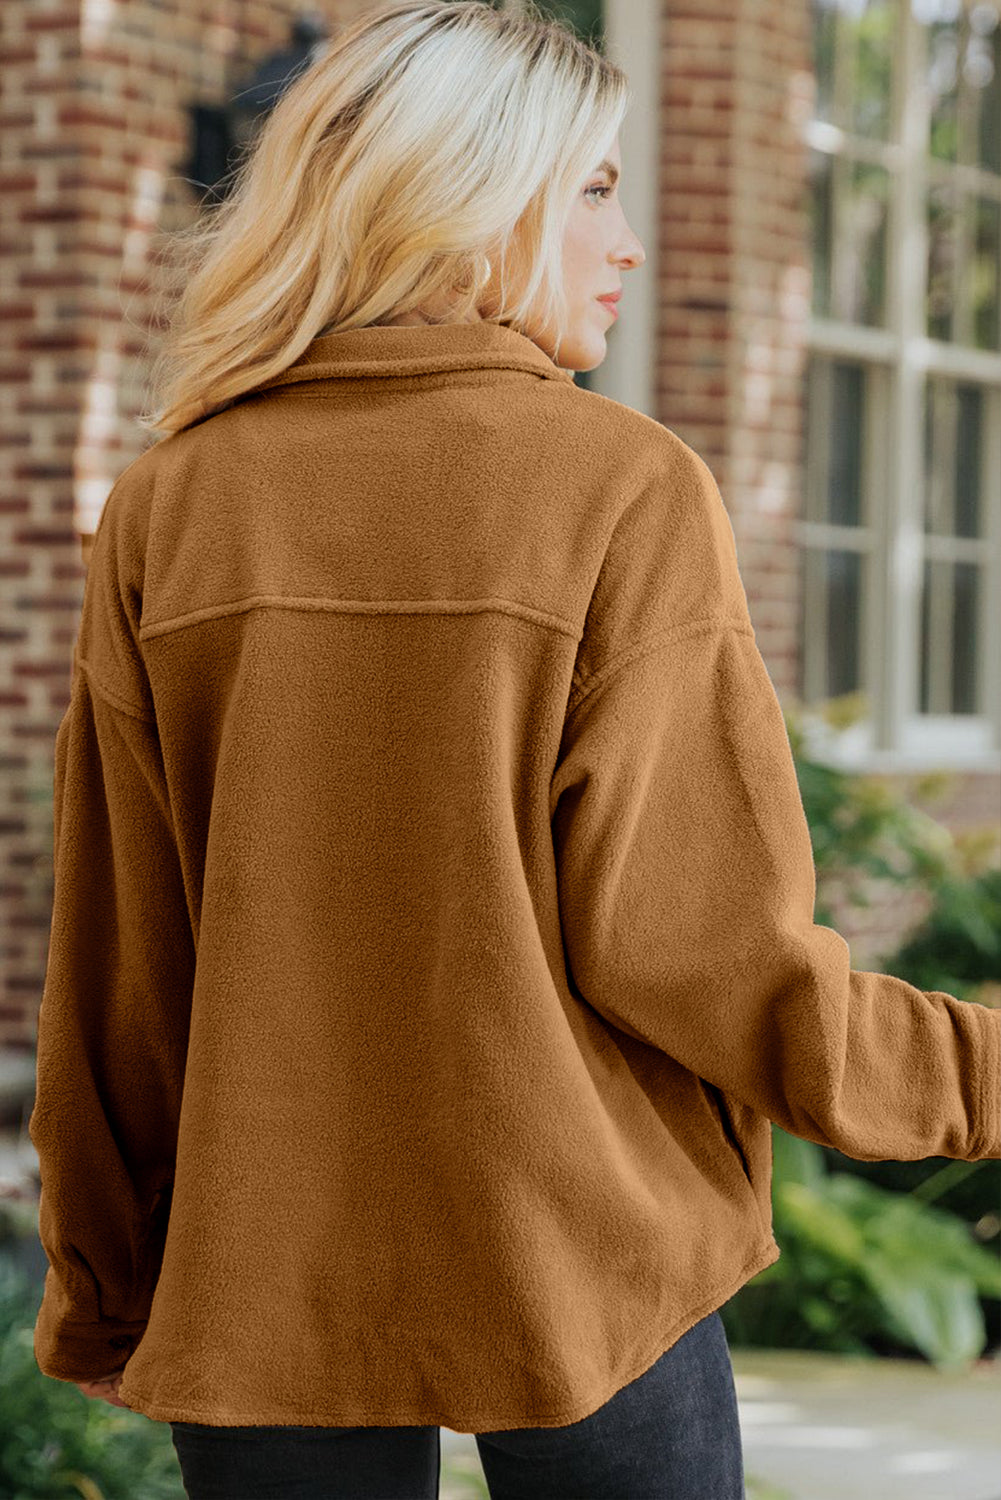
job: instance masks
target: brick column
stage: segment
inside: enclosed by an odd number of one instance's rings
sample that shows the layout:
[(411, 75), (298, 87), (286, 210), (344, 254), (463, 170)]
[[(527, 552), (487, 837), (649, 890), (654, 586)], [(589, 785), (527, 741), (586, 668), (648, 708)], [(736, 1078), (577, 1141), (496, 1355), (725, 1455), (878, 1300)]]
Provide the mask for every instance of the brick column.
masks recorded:
[(809, 234), (804, 201), (806, 150), (800, 139), (801, 123), (811, 106), (809, 11), (805, 0), (786, 6), (762, 5), (755, 0), (665, 0), (659, 260), (660, 274), (657, 382), (658, 418), (698, 451), (716, 475), (736, 534), (739, 557), (760, 647), (781, 696), (794, 694), (798, 668), (799, 559), (793, 524), (800, 507), (804, 353), (809, 304)]
[(4, 602), (0, 633), (0, 977), (0, 1049), (31, 1049), (43, 983), (51, 912), (51, 801), (54, 737), (69, 698), (71, 655), (86, 578), (84, 539), (93, 532), (112, 482), (149, 441), (134, 419), (146, 400), (143, 382), (151, 345), (161, 231), (181, 226), (198, 211), (198, 195), (183, 179), (190, 148), (187, 106), (195, 101), (219, 103), (264, 55), (287, 44), (291, 19), (304, 8), (326, 10), (332, 26), (358, 12), (358, 0), (305, 6), (292, 0), (129, 0), (129, 5), (87, 6), (80, 0), (5, 0), (0, 9), (0, 298), (0, 569)]

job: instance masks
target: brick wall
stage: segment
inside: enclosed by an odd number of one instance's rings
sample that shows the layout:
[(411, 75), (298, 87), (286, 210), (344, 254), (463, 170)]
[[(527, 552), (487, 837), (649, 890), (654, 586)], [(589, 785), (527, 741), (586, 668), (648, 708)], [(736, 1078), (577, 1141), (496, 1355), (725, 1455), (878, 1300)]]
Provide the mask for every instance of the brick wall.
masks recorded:
[[(287, 43), (290, 18), (303, 7), (290, 0), (129, 0), (129, 5), (87, 6), (80, 0), (6, 0), (0, 8), (0, 292), (4, 313), (0, 329), (0, 751), (0, 1048), (31, 1048), (44, 976), (51, 903), (51, 788), (55, 731), (69, 700), (71, 656), (86, 579), (82, 538), (93, 532), (112, 481), (149, 441), (133, 420), (145, 400), (141, 382), (150, 355), (160, 231), (180, 226), (196, 212), (197, 196), (182, 178), (189, 151), (188, 103), (221, 101), (259, 59)], [(357, 0), (315, 6), (335, 25), (355, 14)]]
[(806, 151), (800, 125), (809, 112), (809, 6), (762, 5), (758, 0), (670, 0), (666, 3), (661, 163), (660, 313), (657, 374), (658, 415), (704, 457), (718, 479), (733, 525), (758, 640), (779, 694), (794, 693), (798, 679), (799, 552), (793, 531), (800, 507), (803, 382), (810, 286), (808, 226), (805, 209)]
[[(154, 314), (161, 232), (189, 221), (198, 199), (181, 178), (189, 149), (187, 104), (221, 101), (254, 62), (286, 42), (295, 0), (139, 0), (107, 7), (47, 0), (5, 0), (0, 15), (4, 61), (0, 99), (0, 516), (0, 914), (0, 1049), (31, 1049), (44, 974), (51, 901), (51, 790), (54, 735), (69, 699), (70, 659), (86, 577), (80, 538), (93, 531), (112, 480), (148, 441), (136, 424)], [(662, 93), (657, 414), (705, 457), (719, 480), (733, 523), (759, 641), (781, 697), (794, 692), (798, 669), (798, 557), (793, 535), (801, 482), (802, 376), (809, 273), (799, 121), (810, 107), (808, 7), (750, 0), (679, 0), (666, 6)], [(953, 805), (934, 812), (956, 826), (996, 817), (997, 777), (961, 777)], [(319, 8), (335, 26), (366, 7), (366, 0), (329, 0)], [(888, 944), (886, 908), (882, 931), (868, 927), (870, 952)], [(859, 919), (846, 912), (845, 936)]]

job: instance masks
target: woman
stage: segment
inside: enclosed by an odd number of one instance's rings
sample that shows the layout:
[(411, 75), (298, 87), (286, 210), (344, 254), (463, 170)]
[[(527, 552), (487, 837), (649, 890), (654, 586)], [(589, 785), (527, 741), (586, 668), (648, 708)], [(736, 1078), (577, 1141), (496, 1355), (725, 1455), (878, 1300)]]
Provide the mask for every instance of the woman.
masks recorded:
[(771, 1124), (863, 1159), (1001, 1156), (1001, 1013), (852, 968), (844, 939), (813, 921), (813, 856), (781, 710), (754, 639), (728, 517), (709, 468), (668, 428), (573, 382), (604, 357), (611, 295), (644, 257), (616, 196), (626, 79), (558, 24), (466, 1), (413, 0), (362, 16), (281, 98), (228, 201), (194, 233), (159, 375), (158, 441), (121, 474), (102, 513), (89, 566), (68, 707), (56, 741), (53, 916), (31, 1130), (42, 1168), (41, 1236), (51, 1263), (34, 1337), (44, 1372), (169, 1424), (190, 1497), (423, 1497), (437, 1494), (439, 1426), (474, 1433), (494, 1498), (734, 1500), (743, 1494), (739, 1419), (720, 1306), (778, 1255), (770, 1213)]

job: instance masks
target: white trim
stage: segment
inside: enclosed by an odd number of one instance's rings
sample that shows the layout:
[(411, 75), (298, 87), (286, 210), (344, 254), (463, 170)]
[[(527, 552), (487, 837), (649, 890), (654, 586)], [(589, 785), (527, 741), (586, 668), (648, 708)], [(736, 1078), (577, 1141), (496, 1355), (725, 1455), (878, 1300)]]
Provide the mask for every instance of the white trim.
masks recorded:
[(862, 721), (847, 727), (834, 729), (813, 711), (805, 710), (801, 715), (805, 744), (810, 755), (840, 769), (865, 772), (922, 772), (946, 769), (1001, 773), (1001, 752), (991, 745), (989, 721), (980, 716), (923, 716), (906, 725), (900, 747), (892, 750), (874, 745), (871, 723)]
[(623, 178), (619, 193), (629, 224), (641, 241), (647, 256), (643, 265), (624, 273), (621, 317), (608, 330), (606, 357), (589, 375), (590, 388), (655, 418), (655, 363), (657, 320), (657, 261), (660, 101), (662, 55), (660, 0), (605, 0), (603, 15), (606, 55), (627, 73), (634, 98), (619, 135)]
[[(1001, 384), (1001, 355), (994, 352), (930, 340), (922, 334), (905, 342), (904, 336), (888, 329), (843, 324), (813, 315), (808, 324), (808, 344), (810, 351), (874, 363), (894, 363), (902, 358), (906, 346), (908, 359), (916, 370), (950, 375), (962, 380)], [(890, 284), (888, 295), (892, 296), (895, 279), (901, 271), (895, 264), (890, 267)]]

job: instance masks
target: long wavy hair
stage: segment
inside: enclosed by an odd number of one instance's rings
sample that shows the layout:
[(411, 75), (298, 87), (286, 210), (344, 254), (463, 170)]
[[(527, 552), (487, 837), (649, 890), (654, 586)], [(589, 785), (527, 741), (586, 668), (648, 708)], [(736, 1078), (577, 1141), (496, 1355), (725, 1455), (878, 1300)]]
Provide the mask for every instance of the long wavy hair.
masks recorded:
[(230, 194), (186, 228), (167, 236), (161, 343), (149, 370), (152, 407), (139, 416), (140, 425), (165, 437), (217, 412), (294, 362), (317, 335), (385, 322), (444, 295), (450, 300), (449, 320), (463, 320), (481, 303), (495, 265), (500, 292), (489, 308), (490, 319), (530, 334), (533, 326), (557, 329), (556, 355), (568, 325), (561, 256), (565, 224), (582, 182), (611, 147), (632, 98), (625, 73), (559, 21), (543, 17), (528, 0), (515, 11), (498, 10), (484, 0), (406, 0), (362, 14), (288, 86), (234, 170)]

